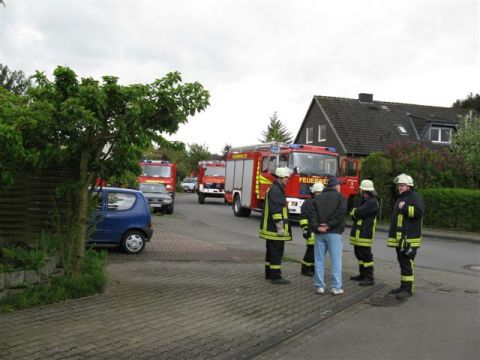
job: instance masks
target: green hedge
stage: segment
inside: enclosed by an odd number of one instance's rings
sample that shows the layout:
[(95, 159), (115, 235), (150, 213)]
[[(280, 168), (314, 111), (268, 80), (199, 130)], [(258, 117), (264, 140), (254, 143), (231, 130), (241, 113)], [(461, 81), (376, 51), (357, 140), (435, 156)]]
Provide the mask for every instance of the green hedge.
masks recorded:
[(424, 219), (424, 225), (443, 228), (452, 228), (475, 232), (480, 231), (480, 223), (479, 219), (480, 211), (480, 190), (463, 189), (453, 188), (440, 188), (438, 189), (423, 189), (419, 191), (425, 202), (426, 212)]

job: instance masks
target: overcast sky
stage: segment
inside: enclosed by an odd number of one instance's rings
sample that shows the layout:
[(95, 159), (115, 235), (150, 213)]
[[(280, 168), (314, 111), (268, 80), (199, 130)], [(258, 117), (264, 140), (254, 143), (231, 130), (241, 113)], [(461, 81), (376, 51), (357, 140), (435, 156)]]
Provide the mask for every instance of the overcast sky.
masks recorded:
[(479, 35), (480, 9), (478, 0), (361, 0), (330, 1), (316, 0), (90, 0), (4, 0), (7, 7), (0, 6), (0, 62), (13, 70), (21, 70), (28, 74), (40, 69), (50, 76), (57, 65), (70, 66), (79, 76), (99, 78), (104, 75), (118, 75), (122, 84), (149, 83), (171, 71), (181, 71), (185, 82), (201, 82), (211, 95), (211, 104), (206, 111), (190, 119), (171, 139), (208, 146), (210, 151), (220, 153), (226, 143), (235, 146), (257, 144), (274, 111), (292, 134), (296, 135), (314, 95), (356, 98), (360, 92), (373, 93), (376, 100), (443, 106), (451, 106), (456, 99), (463, 99), (471, 92), (480, 94), (480, 52)]

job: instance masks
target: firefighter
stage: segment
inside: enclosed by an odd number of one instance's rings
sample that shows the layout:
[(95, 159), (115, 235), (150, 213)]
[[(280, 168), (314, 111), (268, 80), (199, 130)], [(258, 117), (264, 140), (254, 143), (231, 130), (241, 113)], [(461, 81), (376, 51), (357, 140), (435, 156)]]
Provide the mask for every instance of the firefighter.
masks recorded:
[(301, 270), (301, 274), (308, 276), (314, 276), (314, 248), (315, 234), (309, 226), (309, 216), (314, 212), (313, 203), (313, 199), (316, 193), (320, 193), (323, 191), (324, 187), (323, 183), (317, 181), (311, 188), (311, 193), (312, 199), (308, 199), (303, 202), (301, 209), (300, 222), (300, 226), (303, 232), (303, 236), (306, 241), (306, 251), (302, 261)]
[(260, 226), (259, 237), (266, 240), (266, 249), (265, 278), (271, 281), (272, 284), (284, 285), (290, 282), (283, 278), (281, 272), (281, 261), (283, 256), (285, 241), (292, 241), (291, 231), (288, 219), (288, 210), (287, 201), (285, 195), (285, 186), (291, 174), (291, 169), (284, 167), (276, 168), (274, 182), (266, 193)]
[(354, 252), (359, 264), (359, 275), (350, 277), (351, 280), (360, 281), (359, 286), (367, 286), (374, 285), (374, 275), (373, 271), (374, 267), (373, 255), (371, 249), (375, 233), (376, 221), (376, 217), (379, 207), (373, 182), (366, 179), (361, 181), (359, 188), (361, 193), (361, 202), (351, 210), (350, 214), (353, 221), (350, 237), (350, 242), (354, 247)]
[(420, 195), (413, 189), (414, 185), (412, 177), (406, 174), (400, 174), (392, 181), (396, 184), (398, 192), (398, 197), (393, 210), (388, 237), (387, 246), (391, 247), (395, 247), (401, 273), (400, 280), (400, 287), (395, 289), (391, 290), (390, 294), (396, 294), (397, 299), (403, 299), (412, 296), (414, 291), (414, 261), (417, 251), (421, 244), (422, 234), (422, 221), (425, 210), (424, 202)]

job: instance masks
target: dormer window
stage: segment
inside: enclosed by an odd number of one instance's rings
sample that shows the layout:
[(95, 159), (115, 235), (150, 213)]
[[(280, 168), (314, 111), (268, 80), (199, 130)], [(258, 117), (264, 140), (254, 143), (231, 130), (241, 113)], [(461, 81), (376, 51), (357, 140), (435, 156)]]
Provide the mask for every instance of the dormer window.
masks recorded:
[(452, 128), (444, 127), (432, 126), (430, 129), (430, 140), (434, 143), (450, 144), (451, 142), (452, 132)]
[(406, 129), (403, 125), (395, 125), (395, 127), (400, 134), (403, 135), (408, 135), (408, 131)]

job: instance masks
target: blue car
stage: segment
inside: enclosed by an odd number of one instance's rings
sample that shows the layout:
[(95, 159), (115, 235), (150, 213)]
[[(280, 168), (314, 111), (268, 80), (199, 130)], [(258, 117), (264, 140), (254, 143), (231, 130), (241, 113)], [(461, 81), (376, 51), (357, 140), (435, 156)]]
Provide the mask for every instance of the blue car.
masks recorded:
[(95, 213), (95, 222), (96, 226), (92, 235), (89, 240), (88, 244), (115, 244), (120, 246), (125, 253), (134, 254), (138, 254), (144, 249), (146, 242), (150, 240), (153, 234), (150, 209), (147, 201), (142, 192), (136, 190), (120, 188), (106, 187), (93, 190), (93, 194), (97, 199), (97, 205)]

